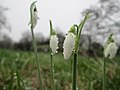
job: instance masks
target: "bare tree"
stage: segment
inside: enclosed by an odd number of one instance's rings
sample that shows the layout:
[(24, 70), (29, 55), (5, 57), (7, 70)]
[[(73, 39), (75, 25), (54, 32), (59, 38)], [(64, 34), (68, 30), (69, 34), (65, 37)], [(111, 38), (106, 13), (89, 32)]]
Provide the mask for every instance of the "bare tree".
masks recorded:
[(9, 35), (4, 33), (3, 35), (2, 33), (2, 38), (0, 38), (1, 39), (0, 42), (0, 48), (4, 48), (11, 49), (13, 45), (13, 41), (12, 40), (9, 36)]
[[(15, 44), (15, 49), (24, 50), (32, 50), (33, 46), (32, 48), (32, 37), (30, 31), (31, 30), (25, 30), (27, 31), (23, 32), (22, 37), (19, 42)], [(44, 44), (46, 42), (46, 38), (44, 37), (42, 33), (35, 33), (35, 38), (37, 45), (40, 45)], [(38, 47), (39, 47), (40, 46), (38, 46)]]
[(3, 28), (7, 28), (5, 29), (10, 30), (10, 27), (8, 21), (7, 23), (7, 18), (5, 16), (5, 11), (9, 10), (7, 9), (9, 8), (6, 8), (0, 5), (0, 32)]
[(11, 30), (11, 29), (8, 22), (7, 23), (7, 19), (4, 12), (8, 10), (8, 8), (6, 8), (0, 5), (0, 47), (3, 48), (12, 48), (13, 41), (12, 40), (9, 36), (8, 34), (4, 33), (5, 32), (1, 30)]
[(91, 17), (90, 18), (86, 24), (84, 29), (86, 29), (83, 31), (87, 32), (86, 34), (90, 36), (91, 41), (94, 41), (92, 42), (96, 41), (100, 43), (103, 43), (103, 41), (106, 37), (107, 35), (108, 37), (108, 34), (112, 33), (116, 35), (116, 39), (118, 37), (120, 37), (119, 35), (120, 31), (120, 17), (119, 19), (120, 15), (120, 0), (100, 0), (98, 4), (99, 5), (93, 6), (89, 9), (85, 10), (85, 12), (89, 12), (91, 13)]

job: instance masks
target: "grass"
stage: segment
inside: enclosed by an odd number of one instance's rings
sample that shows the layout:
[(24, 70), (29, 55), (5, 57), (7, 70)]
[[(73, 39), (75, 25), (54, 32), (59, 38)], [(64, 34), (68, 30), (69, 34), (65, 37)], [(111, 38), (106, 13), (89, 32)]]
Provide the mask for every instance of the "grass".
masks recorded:
[[(0, 90), (37, 90), (39, 86), (38, 82), (37, 81), (37, 74), (35, 62), (35, 57), (33, 52), (17, 51), (10, 50), (0, 49)], [(102, 65), (103, 63), (101, 58), (94, 58), (82, 56), (78, 55), (77, 72), (77, 84), (78, 90), (102, 90)], [(56, 90), (69, 90), (71, 89), (72, 81), (71, 79), (72, 75), (72, 62), (73, 56), (69, 59), (71, 60), (65, 60), (64, 61), (63, 56), (60, 52), (59, 54), (56, 54), (53, 58), (55, 65), (55, 78)], [(120, 90), (120, 85), (119, 87), (120, 81), (120, 61), (119, 59), (120, 57), (117, 57), (113, 60), (107, 61), (107, 89), (110, 90)], [(39, 57), (41, 65), (41, 70), (43, 85), (45, 90), (51, 90), (52, 86), (51, 84), (50, 59), (50, 55), (47, 53), (39, 52)]]

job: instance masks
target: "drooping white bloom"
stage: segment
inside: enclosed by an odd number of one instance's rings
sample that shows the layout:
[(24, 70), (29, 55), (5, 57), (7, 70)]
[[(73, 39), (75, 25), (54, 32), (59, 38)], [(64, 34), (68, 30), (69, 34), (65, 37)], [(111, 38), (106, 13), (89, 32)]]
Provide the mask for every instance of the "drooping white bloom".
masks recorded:
[(118, 47), (117, 47), (115, 42), (110, 42), (110, 43), (106, 48), (104, 52), (105, 57), (108, 57), (110, 59), (114, 58), (117, 52)]
[(36, 26), (37, 22), (38, 18), (39, 20), (37, 12), (35, 11), (34, 10), (33, 15), (32, 20), (33, 18), (32, 22), (33, 28)]
[(64, 59), (69, 59), (69, 58), (71, 55), (75, 45), (75, 35), (73, 33), (69, 32), (64, 41), (63, 47), (63, 51)]
[(58, 37), (55, 35), (51, 35), (50, 40), (50, 47), (52, 51), (53, 54), (57, 53), (58, 45)]
[(36, 6), (35, 3), (37, 2), (33, 2), (31, 5), (30, 10), (31, 18), (30, 23), (33, 28), (35, 28), (35, 27), (37, 23), (38, 18), (39, 19)]

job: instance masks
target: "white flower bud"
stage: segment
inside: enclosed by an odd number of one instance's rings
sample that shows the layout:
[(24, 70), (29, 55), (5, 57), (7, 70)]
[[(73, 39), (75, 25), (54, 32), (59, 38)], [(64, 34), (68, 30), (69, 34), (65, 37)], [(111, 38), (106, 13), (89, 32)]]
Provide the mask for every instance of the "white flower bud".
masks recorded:
[(110, 42), (110, 43), (106, 48), (104, 52), (105, 57), (108, 57), (110, 59), (114, 58), (117, 52), (118, 47), (117, 47), (115, 42)]
[(35, 28), (35, 27), (37, 23), (38, 18), (39, 19), (37, 11), (36, 4), (35, 6), (36, 1), (32, 3), (30, 8), (31, 18), (29, 25), (30, 23), (32, 27)]
[(69, 59), (69, 58), (71, 55), (75, 45), (75, 35), (73, 33), (69, 32), (64, 41), (63, 48), (64, 50), (63, 51), (64, 59)]
[(32, 23), (34, 29), (37, 23), (38, 18), (39, 19), (38, 17), (38, 13), (35, 11), (33, 12)]
[(58, 37), (55, 35), (51, 35), (50, 40), (50, 47), (52, 51), (53, 54), (57, 53), (58, 45)]

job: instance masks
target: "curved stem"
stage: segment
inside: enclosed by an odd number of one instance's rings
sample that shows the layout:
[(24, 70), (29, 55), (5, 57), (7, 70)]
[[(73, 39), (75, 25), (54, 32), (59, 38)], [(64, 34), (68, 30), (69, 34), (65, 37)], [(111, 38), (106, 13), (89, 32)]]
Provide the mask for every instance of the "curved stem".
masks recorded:
[(81, 22), (78, 27), (79, 27), (78, 39), (80, 40), (81, 33), (84, 25), (89, 16), (89, 13), (87, 13), (83, 20), (82, 22), (81, 20)]
[(103, 61), (103, 90), (106, 90), (106, 58), (104, 56)]
[(76, 23), (74, 26), (75, 26), (77, 31), (76, 35), (78, 35), (79, 31), (79, 27)]
[(89, 15), (90, 14), (86, 14), (86, 15), (83, 20), (79, 25), (80, 26), (75, 25), (73, 26), (76, 26), (77, 30), (76, 37), (75, 50), (74, 55), (73, 68), (72, 82), (72, 90), (76, 90), (76, 84), (77, 70), (77, 58), (78, 52), (79, 44), (81, 33), (81, 32), (86, 21)]
[(76, 82), (77, 70), (77, 54), (75, 52), (74, 57), (73, 66), (73, 70), (72, 81), (72, 90), (76, 90)]
[(52, 82), (52, 90), (55, 90), (55, 86), (54, 79), (54, 65), (53, 60), (53, 56), (54, 55), (50, 54), (51, 62), (51, 70)]
[(39, 82), (40, 90), (43, 90), (43, 88), (41, 76), (40, 69), (40, 65), (37, 52), (37, 47), (34, 36), (33, 27), (31, 25), (31, 30), (33, 42), (34, 51), (35, 55), (35, 58), (37, 66), (38, 78)]

